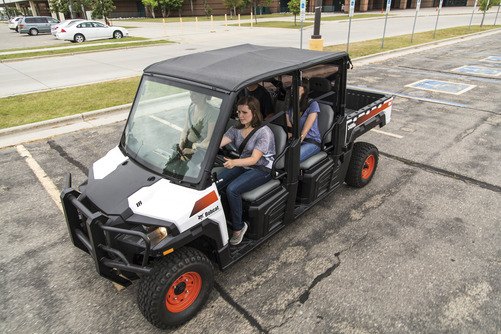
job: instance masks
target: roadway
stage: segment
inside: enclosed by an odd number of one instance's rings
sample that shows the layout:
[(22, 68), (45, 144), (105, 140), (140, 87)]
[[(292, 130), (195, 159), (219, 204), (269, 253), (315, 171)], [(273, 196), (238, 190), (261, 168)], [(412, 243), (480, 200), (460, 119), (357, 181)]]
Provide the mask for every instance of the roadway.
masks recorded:
[[(132, 25), (136, 27), (130, 29), (131, 35), (153, 38), (167, 38), (177, 42), (174, 44), (53, 57), (0, 63), (0, 97), (80, 85), (140, 75), (145, 67), (157, 61), (198, 51), (202, 51), (245, 43), (275, 46), (288, 46), (299, 47), (300, 32), (292, 29), (262, 28), (226, 27), (220, 21), (212, 27), (210, 23), (173, 23), (169, 24), (138, 22), (124, 22), (124, 25)], [(354, 42), (382, 37), (384, 18), (373, 18), (368, 19), (354, 20), (352, 24), (350, 41)], [(393, 11), (396, 15), (389, 19), (385, 36), (392, 36), (411, 33), (414, 16), (414, 10)], [(321, 31), (325, 45), (345, 43), (347, 37), (348, 21), (323, 21)], [(459, 8), (445, 8), (439, 20), (438, 29), (443, 28), (469, 25), (472, 8), (463, 7)], [(436, 11), (432, 8), (422, 9), (416, 25), (416, 32), (433, 30), (436, 22)], [(303, 45), (306, 49), (312, 31), (312, 27), (304, 29)], [(486, 23), (493, 24), (496, 13), (492, 8), (486, 19)], [(479, 24), (482, 15), (477, 13), (472, 24)]]

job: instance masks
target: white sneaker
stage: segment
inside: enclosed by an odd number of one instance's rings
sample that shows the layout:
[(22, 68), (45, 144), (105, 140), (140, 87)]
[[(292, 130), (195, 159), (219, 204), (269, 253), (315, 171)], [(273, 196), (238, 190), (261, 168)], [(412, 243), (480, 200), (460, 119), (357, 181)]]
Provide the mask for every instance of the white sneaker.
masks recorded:
[(230, 244), (235, 246), (236, 245), (240, 244), (243, 239), (244, 235), (246, 232), (248, 228), (247, 224), (245, 223), (244, 222), (244, 227), (241, 229), (239, 234), (238, 235), (238, 236), (233, 235), (230, 240)]

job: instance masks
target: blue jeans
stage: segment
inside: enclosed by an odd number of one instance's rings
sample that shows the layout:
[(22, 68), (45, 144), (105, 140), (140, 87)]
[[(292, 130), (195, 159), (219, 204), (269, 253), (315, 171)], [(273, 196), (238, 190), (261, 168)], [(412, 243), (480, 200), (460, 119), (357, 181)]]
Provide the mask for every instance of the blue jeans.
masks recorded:
[(320, 152), (320, 148), (319, 146), (312, 143), (304, 142), (301, 144), (300, 151), (300, 161), (303, 161), (307, 159), (317, 153)]
[(246, 192), (256, 188), (261, 185), (262, 185), (271, 179), (271, 173), (254, 168), (246, 169), (242, 167), (235, 167), (231, 169), (224, 169), (218, 176), (219, 181), (217, 184), (218, 191), (225, 190), (230, 210), (230, 219), (232, 226), (235, 231), (241, 230), (244, 226), (242, 219), (242, 200), (241, 195)]

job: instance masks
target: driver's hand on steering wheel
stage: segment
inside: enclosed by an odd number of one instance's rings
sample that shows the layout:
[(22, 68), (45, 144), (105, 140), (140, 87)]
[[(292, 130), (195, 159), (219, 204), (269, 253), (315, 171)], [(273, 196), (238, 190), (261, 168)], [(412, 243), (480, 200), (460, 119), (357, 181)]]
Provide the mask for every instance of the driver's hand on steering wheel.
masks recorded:
[(226, 160), (223, 165), (225, 168), (230, 169), (231, 169), (236, 166), (235, 161), (237, 159), (231, 159), (224, 157), (225, 161)]
[(194, 152), (194, 149), (189, 148), (186, 148), (182, 149), (183, 154), (186, 155), (190, 155), (194, 154), (195, 150)]

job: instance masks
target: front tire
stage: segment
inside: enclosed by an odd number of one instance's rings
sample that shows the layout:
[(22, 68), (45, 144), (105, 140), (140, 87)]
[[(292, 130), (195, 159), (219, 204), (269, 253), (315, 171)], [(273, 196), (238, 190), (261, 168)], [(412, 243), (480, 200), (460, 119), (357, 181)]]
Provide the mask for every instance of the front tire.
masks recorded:
[(376, 170), (378, 162), (379, 154), (378, 149), (373, 144), (362, 142), (356, 142), (354, 146), (345, 181), (348, 185), (359, 188), (366, 186), (371, 180)]
[(37, 36), (39, 32), (37, 29), (33, 28), (32, 27), (29, 31), (29, 35), (33, 36)]
[(114, 31), (113, 36), (114, 39), (121, 39), (123, 37), (123, 33), (122, 32), (117, 30), (118, 31)]
[(81, 43), (85, 41), (85, 37), (81, 34), (76, 34), (74, 37), (74, 42), (79, 43)]
[(214, 281), (214, 274), (212, 266), (208, 258), (198, 250), (186, 247), (180, 249), (156, 262), (150, 274), (141, 280), (138, 290), (138, 305), (144, 317), (152, 324), (161, 329), (165, 329), (181, 325), (192, 318), (200, 310), (207, 300), (212, 289)]

